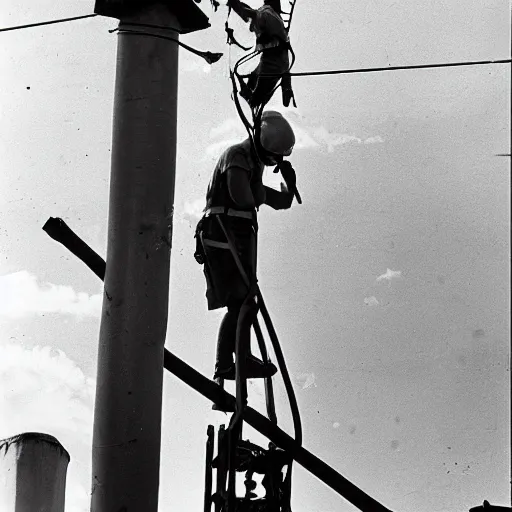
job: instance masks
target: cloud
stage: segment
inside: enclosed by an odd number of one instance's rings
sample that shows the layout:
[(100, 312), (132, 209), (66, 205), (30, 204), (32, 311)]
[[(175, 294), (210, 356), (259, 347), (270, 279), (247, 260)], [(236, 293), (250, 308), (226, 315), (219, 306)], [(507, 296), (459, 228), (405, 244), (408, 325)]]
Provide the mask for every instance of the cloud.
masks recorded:
[(180, 57), (180, 69), (186, 72), (201, 72), (208, 75), (211, 71), (211, 65), (205, 62), (201, 57), (196, 56), (188, 59), (187, 58), (181, 59)]
[(92, 444), (93, 407), (95, 387), (94, 380), (85, 376), (81, 369), (61, 351), (46, 347), (37, 347), (30, 349), (9, 343), (0, 343), (0, 439), (31, 431), (47, 433), (57, 438), (70, 454), (71, 460), (68, 468), (66, 490), (66, 512), (85, 512), (89, 510), (90, 452)]
[(318, 145), (325, 146), (328, 152), (332, 153), (337, 146), (348, 144), (367, 144), (383, 143), (384, 139), (379, 135), (374, 136), (363, 139), (354, 135), (340, 133), (329, 131), (323, 126), (318, 126), (320, 127), (310, 128), (314, 139)]
[(303, 374), (298, 374), (297, 373), (296, 378), (299, 382), (302, 387), (302, 389), (306, 389), (313, 386), (313, 387), (317, 387), (317, 385), (315, 381), (316, 379), (314, 373), (301, 373)]
[(375, 136), (373, 136), (365, 139), (363, 142), (364, 144), (368, 144), (383, 143), (384, 141), (384, 139), (379, 135)]
[(183, 217), (187, 220), (192, 220), (196, 221), (200, 219), (203, 214), (203, 210), (205, 206), (205, 198), (199, 198), (192, 201), (185, 201), (183, 211)]
[(334, 132), (329, 130), (324, 125), (308, 126), (305, 122), (306, 117), (296, 108), (277, 106), (272, 108), (282, 113), (290, 123), (296, 135), (296, 143), (295, 148), (299, 149), (308, 148), (326, 148), (329, 153), (333, 152), (337, 146), (347, 144), (366, 144), (383, 143), (384, 139), (379, 135), (369, 137), (364, 140), (357, 136), (352, 134)]
[(401, 271), (394, 271), (388, 268), (385, 273), (377, 277), (376, 280), (378, 282), (383, 280), (387, 280), (390, 281), (393, 279), (401, 278)]
[[(296, 139), (295, 149), (325, 149), (331, 154), (337, 146), (348, 144), (372, 144), (384, 142), (383, 138), (378, 135), (363, 139), (355, 135), (330, 131), (321, 125), (315, 126), (307, 126), (304, 121), (304, 116), (294, 110), (277, 107), (271, 107), (281, 112), (288, 120), (294, 131)], [(247, 137), (247, 133), (241, 121), (237, 118), (229, 118), (210, 131), (210, 139), (219, 139), (215, 140), (205, 149), (207, 159), (218, 158), (223, 151), (232, 144), (239, 143)]]
[(205, 160), (216, 160), (220, 157), (224, 150), (233, 145), (241, 142), (247, 137), (247, 133), (242, 133), (238, 136), (233, 136), (224, 139), (220, 141), (215, 142), (207, 146), (205, 152)]
[(205, 152), (205, 160), (216, 160), (222, 153), (226, 149), (231, 145), (239, 143), (245, 139), (248, 135), (241, 120), (233, 117), (227, 119), (217, 126), (210, 130), (210, 139), (221, 139), (219, 140), (215, 140), (206, 147)]
[(310, 134), (306, 128), (300, 126), (295, 122), (289, 120), (293, 130), (294, 130), (296, 141), (294, 149), (298, 149), (319, 148), (321, 144)]
[(219, 125), (211, 129), (209, 134), (210, 138), (223, 137), (234, 132), (235, 134), (244, 130), (240, 130), (240, 121), (235, 118), (228, 118), (223, 122)]
[(334, 132), (329, 132), (325, 127), (321, 126), (313, 129), (313, 133), (315, 140), (323, 145), (327, 146), (327, 150), (329, 153), (333, 152), (335, 147), (339, 145), (346, 144), (352, 142), (356, 143), (360, 143), (363, 141), (361, 139), (355, 136), (346, 134), (341, 134)]
[(92, 405), (94, 393), (94, 381), (86, 377), (79, 367), (60, 350), (54, 351), (49, 347), (28, 349), (8, 343), (0, 345), (0, 407), (0, 437), (4, 438), (25, 431), (38, 431), (47, 432), (54, 429), (65, 430), (76, 433), (89, 433), (92, 427)]
[(49, 283), (39, 284), (35, 276), (26, 271), (22, 271), (0, 276), (0, 317), (19, 318), (33, 314), (52, 313), (70, 314), (79, 316), (100, 316), (102, 300), (102, 294), (92, 295), (74, 291), (71, 286), (56, 285)]
[(379, 305), (379, 302), (374, 295), (369, 297), (365, 297), (364, 299), (364, 303), (369, 306), (374, 306)]

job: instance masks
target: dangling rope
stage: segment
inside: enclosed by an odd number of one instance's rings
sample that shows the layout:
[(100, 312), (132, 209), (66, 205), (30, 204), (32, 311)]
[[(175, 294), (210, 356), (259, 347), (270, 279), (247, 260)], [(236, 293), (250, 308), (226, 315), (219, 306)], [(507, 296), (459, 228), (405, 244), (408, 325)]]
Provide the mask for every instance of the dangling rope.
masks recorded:
[(240, 76), (238, 72), (239, 65), (246, 63), (261, 52), (255, 50), (247, 55), (241, 57), (236, 63), (233, 70), (229, 72), (232, 84), (233, 94), (233, 98), (239, 116), (247, 132), (251, 142), (251, 146), (257, 158), (259, 159), (255, 138), (255, 126), (259, 126), (257, 123), (258, 119), (253, 115), (253, 124), (250, 123), (242, 109), (238, 96), (239, 93), (236, 79), (240, 80)]
[(227, 35), (227, 39), (226, 43), (229, 45), (233, 44), (245, 51), (249, 51), (252, 47), (246, 47), (240, 44), (236, 39), (234, 35), (234, 31), (233, 29), (229, 27), (229, 17), (231, 13), (231, 6), (228, 5), (228, 12), (225, 23), (225, 31)]
[(252, 47), (246, 47), (239, 43), (236, 39), (234, 35), (234, 31), (233, 29), (229, 27), (228, 21), (226, 21), (225, 24), (225, 30), (227, 34), (227, 41), (226, 41), (229, 45), (233, 44), (245, 51), (249, 51)]

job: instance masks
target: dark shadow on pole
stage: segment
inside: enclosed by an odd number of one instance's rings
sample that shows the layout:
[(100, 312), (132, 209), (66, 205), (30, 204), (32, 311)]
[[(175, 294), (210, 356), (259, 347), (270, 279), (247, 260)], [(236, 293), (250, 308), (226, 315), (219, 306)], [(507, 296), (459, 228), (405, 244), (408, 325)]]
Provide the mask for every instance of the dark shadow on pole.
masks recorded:
[[(294, 439), (265, 417), (250, 407), (246, 407), (244, 414), (244, 420), (256, 430), (288, 453), (307, 470), (357, 508), (365, 512), (390, 512), (388, 509), (348, 480), (323, 461), (296, 443)], [(217, 384), (204, 376), (173, 354), (164, 348), (164, 368), (209, 400), (215, 403), (225, 403), (234, 410), (236, 399)], [(74, 233), (61, 218), (50, 218), (45, 224), (43, 228), (52, 238), (63, 245), (82, 261), (103, 281), (106, 266), (105, 261)]]

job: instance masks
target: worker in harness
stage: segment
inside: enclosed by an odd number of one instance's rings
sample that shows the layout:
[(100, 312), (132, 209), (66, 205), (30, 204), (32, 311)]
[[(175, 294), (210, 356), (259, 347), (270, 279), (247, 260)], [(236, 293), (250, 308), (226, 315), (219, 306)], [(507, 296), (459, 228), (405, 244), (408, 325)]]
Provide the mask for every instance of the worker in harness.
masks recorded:
[[(235, 369), (233, 355), (235, 351), (237, 328), (240, 311), (249, 294), (254, 292), (256, 284), (256, 272), (257, 210), (263, 203), (276, 210), (289, 209), (293, 201), (296, 177), (292, 165), (282, 158), (291, 154), (296, 139), (291, 126), (278, 111), (265, 111), (261, 117), (261, 124), (254, 141), (249, 138), (226, 149), (219, 159), (207, 190), (204, 214), (196, 229), (196, 251), (194, 255), (199, 264), (203, 264), (207, 287), (206, 296), (209, 310), (228, 307), (219, 329), (215, 373), (214, 378), (235, 380)], [(264, 378), (274, 375), (278, 369), (272, 364), (265, 364), (248, 350), (246, 361), (247, 378)], [(264, 167), (278, 165), (286, 185), (281, 182), (281, 192), (263, 185), (262, 178)], [(221, 223), (231, 235), (244, 271), (250, 282), (248, 287), (235, 261)], [(250, 339), (251, 318), (244, 326), (244, 339)], [(221, 224), (216, 217), (220, 216)]]
[(288, 72), (290, 67), (289, 54), (289, 38), (281, 14), (282, 13), (280, 0), (264, 0), (264, 5), (255, 10), (239, 0), (228, 0), (228, 6), (234, 10), (245, 22), (250, 22), (250, 30), (256, 34), (256, 51), (261, 52), (260, 61), (256, 69), (252, 71), (246, 83), (239, 79), (241, 89), (240, 94), (249, 104), (253, 109), (268, 102), (281, 76), (265, 77), (259, 74), (269, 74), (283, 75), (281, 83), (283, 100), (283, 104), (287, 107), (293, 96), (290, 76), (283, 74)]

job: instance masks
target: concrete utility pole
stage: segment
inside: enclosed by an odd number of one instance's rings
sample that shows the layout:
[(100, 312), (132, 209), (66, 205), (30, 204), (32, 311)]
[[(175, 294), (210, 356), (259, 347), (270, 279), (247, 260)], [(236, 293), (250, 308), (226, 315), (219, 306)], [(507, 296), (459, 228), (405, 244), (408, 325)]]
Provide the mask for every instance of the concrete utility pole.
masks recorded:
[(159, 483), (163, 365), (164, 346), (167, 324), (170, 258), (175, 177), (177, 106), (178, 43), (158, 36), (170, 37), (177, 40), (180, 34), (209, 27), (207, 18), (192, 0), (96, 0), (95, 13), (120, 18), (115, 93), (106, 272), (100, 332), (92, 458), (91, 512), (136, 511), (157, 512)]
[(46, 434), (28, 432), (5, 439), (0, 441), (0, 512), (28, 512), (41, 511), (64, 512), (66, 479), (67, 469), (70, 459), (69, 454), (54, 437)]

